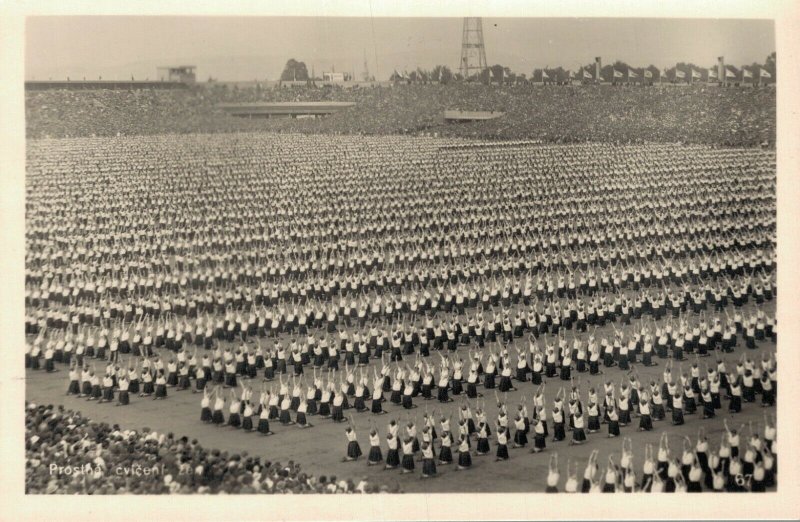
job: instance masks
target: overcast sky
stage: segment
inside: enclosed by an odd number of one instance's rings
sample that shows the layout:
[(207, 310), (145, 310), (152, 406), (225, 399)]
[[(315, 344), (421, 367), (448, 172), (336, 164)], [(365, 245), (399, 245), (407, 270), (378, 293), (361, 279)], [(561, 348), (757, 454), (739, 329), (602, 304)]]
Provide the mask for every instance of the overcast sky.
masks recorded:
[[(237, 81), (277, 79), (287, 59), (292, 58), (303, 61), (319, 75), (335, 66), (335, 71), (354, 71), (359, 78), (363, 72), (365, 52), (370, 73), (384, 80), (395, 70), (428, 69), (440, 63), (458, 69), (463, 22), (461, 18), (378, 18), (196, 17), (61, 16), (28, 18), (26, 29), (26, 79), (98, 78), (116, 79), (155, 77), (157, 65), (197, 65), (198, 81), (212, 76), (220, 80)], [(775, 48), (774, 23), (768, 20), (573, 18), (483, 18), (483, 30), (488, 64), (498, 63), (529, 75), (534, 68), (560, 65), (573, 69), (602, 55), (605, 64), (618, 59), (636, 66), (654, 64), (662, 68), (683, 60), (705, 66), (714, 64), (717, 56), (724, 55), (727, 63), (738, 65), (762, 62)]]

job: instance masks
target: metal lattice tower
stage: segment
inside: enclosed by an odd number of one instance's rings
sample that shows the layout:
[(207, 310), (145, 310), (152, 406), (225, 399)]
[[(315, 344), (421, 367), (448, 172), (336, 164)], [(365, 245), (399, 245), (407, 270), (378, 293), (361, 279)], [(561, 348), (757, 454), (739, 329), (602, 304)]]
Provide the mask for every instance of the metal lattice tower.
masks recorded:
[(482, 28), (482, 18), (464, 18), (463, 25), (462, 37), (461, 58), (459, 71), (463, 78), (467, 79), (474, 75), (479, 74), (488, 68), (486, 56)]

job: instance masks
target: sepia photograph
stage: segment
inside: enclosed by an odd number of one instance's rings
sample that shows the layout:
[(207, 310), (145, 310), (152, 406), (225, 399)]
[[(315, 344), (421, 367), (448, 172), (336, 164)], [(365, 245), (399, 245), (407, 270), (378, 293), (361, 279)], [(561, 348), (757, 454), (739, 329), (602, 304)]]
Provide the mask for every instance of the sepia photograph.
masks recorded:
[[(80, 497), (202, 495), (225, 505), (223, 519), (237, 520), (234, 495), (343, 495), (395, 499), (418, 495), (445, 506), (465, 497), (464, 509), (488, 508), (491, 494), (559, 494), (535, 501), (561, 506), (586, 493), (620, 493), (643, 503), (654, 493), (705, 493), (692, 503), (749, 501), (754, 513), (785, 485), (779, 472), (778, 426), (794, 423), (776, 410), (793, 402), (786, 350), (778, 349), (778, 207), (778, 82), (787, 62), (779, 62), (775, 19), (766, 17), (562, 16), (513, 15), (456, 8), (448, 16), (389, 15), (239, 15), (35, 14), (24, 17), (21, 92), (24, 97), (20, 230), (19, 310), (7, 323), (25, 337), (10, 355), (20, 396), (10, 421), (25, 446), (12, 448), (25, 465), (14, 485), (28, 498), (44, 495)], [(691, 503), (669, 496), (691, 517)], [(265, 518), (294, 518), (275, 510)], [(179, 511), (191, 517), (190, 500)]]

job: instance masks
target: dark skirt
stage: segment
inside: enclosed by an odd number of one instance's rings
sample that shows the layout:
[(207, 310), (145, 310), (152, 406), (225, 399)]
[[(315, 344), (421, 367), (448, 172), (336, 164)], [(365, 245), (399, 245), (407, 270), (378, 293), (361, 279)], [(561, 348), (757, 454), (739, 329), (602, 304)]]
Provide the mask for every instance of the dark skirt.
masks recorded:
[(253, 425), (252, 418), (251, 416), (243, 416), (242, 419), (242, 429), (246, 431), (250, 431), (253, 429)]
[(495, 455), (498, 459), (507, 460), (508, 460), (508, 445), (504, 444), (498, 444), (497, 447), (497, 451)]
[(166, 398), (167, 396), (167, 390), (166, 385), (160, 384), (156, 386), (155, 393), (155, 397), (158, 398)]
[(210, 408), (208, 407), (203, 407), (201, 410), (201, 416), (200, 420), (203, 422), (211, 422), (212, 418), (212, 413)]
[(774, 390), (764, 390), (762, 393), (762, 404), (765, 406), (773, 406), (775, 403), (775, 397)]
[[(397, 449), (389, 449), (387, 453), (386, 461), (386, 465), (390, 467), (396, 467), (400, 464), (400, 460), (399, 453)], [(412, 460), (413, 462), (413, 457)]]
[(683, 410), (677, 408), (672, 410), (672, 424), (675, 425), (680, 425), (684, 424), (684, 419)]
[(488, 454), (490, 450), (490, 448), (488, 438), (480, 438), (478, 439), (477, 448), (477, 452), (480, 454)]
[(231, 413), (228, 420), (228, 425), (237, 428), (241, 426), (241, 419), (239, 414), (237, 413)]
[(449, 463), (453, 461), (451, 449), (449, 446), (443, 446), (440, 450), (439, 461), (443, 463)]
[(534, 439), (534, 448), (538, 450), (542, 450), (546, 449), (546, 436), (543, 434), (535, 434)]
[(118, 404), (123, 405), (128, 405), (130, 402), (129, 395), (129, 391), (120, 391), (118, 397)]
[(356, 441), (349, 441), (347, 449), (347, 457), (352, 459), (356, 459), (362, 455), (362, 452), (359, 443)]
[(565, 426), (563, 422), (554, 423), (554, 427), (553, 438), (555, 441), (560, 441), (566, 438), (565, 430)]
[(415, 468), (414, 458), (412, 454), (404, 454), (402, 460), (402, 465), (403, 469), (410, 471), (413, 471)]
[(572, 440), (575, 442), (583, 442), (587, 440), (586, 433), (585, 435), (585, 430), (582, 428), (576, 428), (574, 429), (573, 430), (573, 436)]
[(224, 424), (225, 421), (224, 418), (222, 410), (214, 410), (212, 414), (212, 423), (217, 424)]
[(528, 441), (527, 436), (525, 430), (519, 430), (519, 429), (515, 431), (514, 440), (515, 444), (516, 444), (520, 446), (524, 446), (526, 445)]
[(602, 428), (601, 427), (599, 416), (589, 416), (588, 419), (587, 428), (591, 431), (598, 431)]
[(268, 420), (264, 418), (260, 418), (258, 424), (257, 431), (263, 434), (266, 434), (270, 432), (269, 422)]
[(423, 459), (422, 468), (422, 474), (425, 476), (433, 476), (437, 474), (435, 459), (431, 458)]
[(424, 384), (421, 380), (414, 383), (413, 388), (411, 395), (413, 397), (420, 395), (425, 398), (428, 399), (432, 398), (432, 384)]
[(371, 446), (370, 451), (368, 457), (368, 462), (373, 463), (377, 463), (383, 461), (382, 452), (380, 446)]
[(619, 422), (617, 421), (609, 421), (608, 426), (608, 433), (609, 435), (618, 436), (620, 435)]
[(68, 387), (67, 394), (80, 394), (80, 388), (79, 381), (75, 380), (72, 380), (69, 385)]
[(649, 431), (653, 428), (651, 416), (649, 415), (642, 415), (640, 418), (639, 428), (645, 431)]
[(458, 466), (462, 468), (468, 468), (472, 466), (471, 454), (467, 451), (465, 452), (459, 452), (458, 462)]

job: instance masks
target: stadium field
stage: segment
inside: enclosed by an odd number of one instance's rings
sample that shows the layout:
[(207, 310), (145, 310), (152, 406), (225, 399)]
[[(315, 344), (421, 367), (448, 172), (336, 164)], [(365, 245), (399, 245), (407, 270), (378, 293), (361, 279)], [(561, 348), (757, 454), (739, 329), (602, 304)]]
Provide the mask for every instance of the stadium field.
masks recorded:
[[(265, 308), (288, 317), (296, 308), (311, 316), (323, 309), (321, 327), (309, 326), (309, 333), (366, 331), (371, 324), (401, 337), (411, 325), (424, 331), (426, 316), (442, 324), (467, 323), (479, 314), (476, 306), (431, 307), (425, 291), (437, 296), (484, 295), (498, 321), (522, 316), (560, 318), (598, 305), (616, 319), (577, 333), (574, 322), (557, 334), (541, 333), (536, 341), (539, 351), (563, 338), (590, 344), (590, 338), (641, 342), (664, 326), (706, 321), (732, 327), (734, 310), (746, 319), (775, 317), (776, 298), (759, 293), (774, 277), (774, 151), (672, 144), (616, 145), (605, 143), (562, 145), (506, 142), (502, 147), (460, 138), (375, 137), (259, 134), (193, 134), (126, 137), (29, 140), (28, 154), (27, 311), (30, 326), (37, 324), (37, 293), (46, 282), (57, 283), (73, 301), (50, 301), (50, 309), (70, 319), (80, 314), (74, 303), (87, 307), (87, 330), (100, 332), (90, 315), (129, 295), (133, 320), (122, 325), (137, 332), (158, 324), (190, 324), (240, 323), (254, 309), (252, 296), (264, 290)], [(345, 424), (310, 415), (308, 430), (271, 422), (273, 437), (200, 422), (200, 394), (170, 388), (163, 402), (134, 394), (123, 408), (67, 395), (68, 367), (57, 363), (58, 373), (26, 370), (26, 399), (39, 404), (62, 404), (97, 421), (190, 436), (210, 448), (262, 456), (265, 460), (298, 462), (311, 474), (361, 479), (404, 492), (517, 492), (545, 490), (550, 455), (557, 451), (563, 484), (567, 460), (578, 464), (579, 479), (591, 451), (599, 449), (601, 470), (609, 454), (619, 459), (623, 437), (631, 437), (638, 474), (647, 443), (657, 448), (662, 434), (668, 433), (673, 457), (680, 456), (686, 436), (694, 443), (701, 427), (715, 449), (724, 433), (723, 418), (733, 426), (764, 421), (760, 400), (730, 418), (725, 400), (715, 419), (702, 420), (702, 408), (674, 428), (667, 417), (648, 432), (639, 432), (637, 417), (613, 440), (606, 437), (605, 425), (581, 446), (547, 440), (547, 451), (532, 455), (527, 448), (511, 449), (509, 461), (494, 461), (495, 391), (478, 386), (493, 430), (489, 455), (473, 457), (473, 469), (456, 472), (454, 464), (438, 466), (439, 476), (423, 481), (418, 470), (407, 475), (359, 461), (341, 462), (346, 452)], [(354, 421), (362, 451), (369, 453), (368, 432), (373, 420), (381, 435), (384, 457), (386, 424), (391, 419), (421, 423), (425, 411), (450, 416), (455, 427), (464, 395), (442, 404), (416, 397), (410, 411), (386, 400), (385, 415), (344, 411)], [(579, 373), (571, 362), (572, 376), (585, 401), (590, 385), (602, 390), (608, 380), (618, 388), (634, 374), (642, 385), (660, 383), (667, 360), (654, 356), (655, 366), (643, 367), (641, 352), (629, 370), (600, 365), (601, 374)], [(474, 335), (451, 352), (445, 350), (422, 358), (437, 376), (442, 354), (469, 367), (470, 351), (481, 350), (485, 366), (490, 349), (513, 365), (528, 353), (530, 328), (507, 346), (499, 340), (480, 349)], [(731, 373), (744, 354), (757, 363), (776, 352), (772, 339), (759, 339), (749, 351), (742, 333), (732, 353), (718, 352)], [(275, 336), (221, 341), (222, 349), (288, 346), (307, 336), (279, 329)], [(508, 406), (510, 427), (517, 404), (525, 400), (530, 409), (536, 385), (514, 381), (515, 390), (497, 395)], [(175, 299), (183, 292), (203, 301), (210, 294), (208, 313), (189, 316)], [(683, 307), (656, 318), (639, 303), (680, 300)], [(351, 297), (368, 316), (360, 328), (340, 312)], [(568, 392), (572, 381), (545, 377), (546, 408), (562, 386)], [(742, 291), (751, 296), (741, 307), (713, 296), (718, 292), (733, 296)], [(696, 356), (685, 352), (686, 360), (674, 362), (673, 375), (689, 371)], [(505, 298), (502, 291), (532, 287), (530, 299)], [(165, 274), (176, 274), (173, 291), (152, 282)], [(372, 359), (364, 369), (370, 386), (381, 361)], [(601, 280), (599, 288), (584, 292), (580, 276)], [(702, 373), (718, 362), (713, 354), (697, 360)], [(176, 305), (170, 313), (146, 313), (168, 301)], [(258, 400), (262, 370), (250, 383)], [(87, 359), (102, 376), (106, 361)], [(629, 307), (642, 313), (639, 319), (618, 310)], [(162, 346), (153, 350), (168, 360), (173, 354)], [(393, 381), (400, 365), (387, 359)], [(333, 279), (345, 293), (323, 288)], [(412, 311), (417, 297), (429, 310)], [(304, 367), (306, 383), (313, 381), (309, 364)], [(402, 363), (413, 365), (417, 356), (407, 354)], [(387, 312), (387, 300), (400, 306)]]

